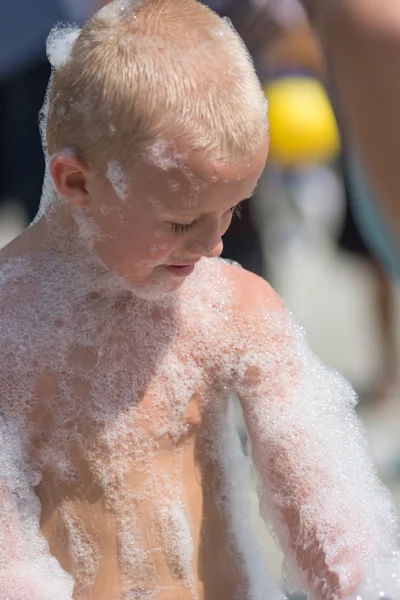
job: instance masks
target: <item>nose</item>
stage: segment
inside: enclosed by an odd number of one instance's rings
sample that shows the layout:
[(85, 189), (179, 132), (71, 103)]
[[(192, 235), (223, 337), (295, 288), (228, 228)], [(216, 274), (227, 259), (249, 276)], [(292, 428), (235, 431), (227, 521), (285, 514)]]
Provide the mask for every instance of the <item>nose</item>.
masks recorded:
[(220, 256), (223, 250), (223, 243), (221, 238), (220, 237), (218, 241), (215, 245), (206, 247), (204, 249), (204, 254), (203, 252), (204, 257), (209, 258), (214, 258)]
[(218, 225), (210, 225), (203, 228), (197, 232), (193, 232), (193, 235), (188, 240), (186, 249), (188, 253), (197, 257), (202, 256), (200, 257), (213, 258), (219, 256), (222, 252), (223, 249), (222, 234)]

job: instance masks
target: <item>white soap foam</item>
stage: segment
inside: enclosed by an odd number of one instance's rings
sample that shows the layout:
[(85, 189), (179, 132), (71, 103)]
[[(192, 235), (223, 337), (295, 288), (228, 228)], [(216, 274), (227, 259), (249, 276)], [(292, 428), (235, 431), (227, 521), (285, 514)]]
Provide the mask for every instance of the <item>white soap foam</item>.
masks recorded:
[(170, 179), (168, 182), (168, 184), (172, 192), (173, 191), (175, 193), (179, 192), (179, 191), (181, 188), (181, 184), (177, 181)]
[(365, 575), (361, 584), (353, 595), (351, 600), (395, 600), (400, 597), (400, 553), (398, 550), (391, 553), (383, 553), (372, 561), (367, 567)]
[(80, 33), (80, 28), (76, 26), (63, 24), (59, 25), (56, 25), (52, 30), (47, 40), (47, 54), (49, 61), (53, 68), (57, 70), (65, 65), (69, 59), (73, 45)]
[(274, 600), (287, 600), (277, 583), (272, 581), (266, 569), (261, 548), (256, 538), (251, 519), (252, 508), (250, 495), (252, 486), (251, 477), (251, 462), (249, 457), (244, 454), (238, 433), (235, 427), (232, 407), (233, 397), (229, 402), (227, 414), (223, 414), (218, 434), (219, 454), (218, 458), (223, 467), (224, 477), (224, 490), (223, 495), (226, 504), (225, 509), (229, 515), (229, 520), (234, 546), (240, 554), (246, 573), (246, 589), (243, 594), (247, 593), (252, 600), (263, 600), (267, 598)]
[[(205, 476), (203, 503), (219, 507), (220, 523), (227, 523), (226, 539), (223, 533), (216, 546), (203, 549), (204, 570), (213, 569), (218, 554), (240, 566), (236, 593), (243, 600), (256, 600), (275, 593), (262, 567), (262, 559), (251, 534), (244, 491), (249, 467), (231, 427), (226, 430), (226, 404), (232, 392), (240, 394), (252, 444), (252, 452), (260, 480), (260, 499), (263, 518), (273, 523), (293, 578), (315, 598), (317, 588), (329, 589), (332, 572), (343, 587), (359, 566), (371, 575), (375, 591), (378, 574), (367, 564), (395, 546), (396, 526), (392, 502), (380, 484), (367, 453), (365, 439), (354, 413), (355, 395), (341, 377), (322, 366), (309, 351), (302, 332), (288, 317), (266, 309), (267, 299), (251, 310), (234, 308), (238, 293), (235, 271), (217, 260), (203, 260), (178, 292), (169, 296), (156, 286), (142, 295), (108, 271), (91, 252), (96, 244), (110, 239), (96, 227), (87, 209), (76, 209), (74, 213), (80, 232), (61, 228), (57, 220), (57, 194), (47, 169), (40, 215), (47, 214), (48, 236), (38, 251), (0, 262), (1, 389), (3, 393), (0, 416), (0, 479), (4, 486), (0, 524), (0, 591), (6, 600), (25, 600), (27, 588), (31, 600), (71, 600), (73, 582), (51, 555), (39, 529), (40, 507), (35, 490), (44, 503), (56, 496), (69, 541), (68, 554), (78, 590), (89, 589), (102, 565), (101, 535), (82, 521), (80, 506), (103, 507), (118, 548), (118, 566), (125, 598), (154, 598), (167, 591), (158, 569), (158, 558), (163, 555), (173, 582), (167, 590), (172, 598), (183, 587), (193, 600), (199, 598), (194, 585), (196, 556), (188, 490), (184, 489), (182, 451), (187, 452), (196, 433), (196, 477)], [(204, 188), (187, 167), (187, 156), (172, 149), (163, 139), (148, 147), (147, 160), (165, 171), (179, 168), (190, 182), (187, 204), (194, 207)], [(75, 38), (59, 37), (50, 51), (54, 69), (64, 65)], [(104, 8), (104, 15), (124, 20), (139, 2), (124, 0)], [(110, 173), (119, 195), (125, 182), (118, 165)], [(177, 66), (180, 77), (194, 57), (190, 51)], [(41, 117), (43, 140), (49, 106), (46, 101)], [(311, 548), (313, 561), (309, 569), (301, 560)], [(240, 285), (253, 296), (244, 274)], [(393, 568), (390, 562), (382, 563), (385, 575)], [(209, 483), (207, 467), (218, 473)], [(172, 50), (160, 45), (168, 61)], [(243, 85), (242, 95), (255, 92)], [(73, 498), (59, 490), (71, 489)]]
[(126, 204), (128, 202), (129, 194), (129, 186), (126, 178), (124, 173), (122, 165), (116, 161), (111, 161), (108, 163), (106, 176), (112, 185), (116, 194), (122, 202)]
[(142, 5), (145, 0), (114, 0), (103, 7), (97, 14), (101, 17), (106, 19), (110, 19), (116, 18), (121, 21), (124, 21), (128, 18), (135, 18), (135, 11)]
[(2, 600), (20, 600), (28, 597), (32, 600), (54, 600), (54, 595), (61, 600), (72, 600), (73, 579), (63, 571), (55, 559), (50, 556), (47, 544), (40, 534), (38, 525), (40, 514), (40, 505), (32, 489), (39, 484), (40, 475), (29, 467), (26, 458), (27, 449), (22, 446), (21, 436), (16, 423), (8, 420), (0, 413), (0, 500), (1, 504), (0, 527), (0, 592)]
[[(379, 483), (374, 466), (367, 450), (365, 433), (354, 412), (356, 397), (349, 385), (341, 376), (324, 366), (308, 349), (303, 332), (285, 316), (281, 321), (266, 319), (264, 327), (260, 322), (254, 324), (253, 339), (258, 340), (247, 353), (242, 369), (243, 385), (248, 388), (248, 398), (244, 403), (244, 412), (252, 444), (254, 461), (260, 477), (260, 501), (263, 518), (272, 521), (285, 556), (288, 576), (309, 593), (310, 598), (317, 598), (320, 586), (329, 588), (329, 582), (336, 578), (340, 589), (344, 589), (357, 579), (372, 558), (382, 551), (395, 548), (397, 535), (397, 522), (393, 503), (386, 489)], [(305, 563), (308, 551), (310, 555), (309, 567), (302, 566), (302, 556)], [(320, 570), (315, 566), (322, 557), (325, 564)]]
[[(207, 492), (228, 524), (228, 537), (218, 542), (228, 549), (227, 560), (238, 561), (242, 574), (238, 587), (244, 599), (257, 600), (273, 592), (251, 532), (246, 494), (249, 467), (231, 425), (226, 429), (225, 403), (234, 389), (240, 393), (261, 485), (260, 497), (263, 516), (272, 521), (296, 581), (312, 594), (332, 569), (339, 573), (342, 586), (358, 561), (362, 568), (383, 548), (392, 547), (395, 531), (394, 507), (379, 482), (366, 451), (365, 440), (353, 412), (355, 395), (343, 379), (321, 365), (306, 347), (303, 333), (287, 318), (256, 307), (253, 315), (231, 308), (236, 291), (228, 273), (245, 273), (215, 260), (203, 260), (178, 293), (155, 303), (137, 299), (80, 247), (78, 240), (65, 237), (58, 252), (50, 251), (57, 240), (49, 237), (48, 246), (26, 258), (11, 260), (1, 270), (0, 314), (7, 310), (7, 319), (2, 319), (1, 363), (6, 366), (7, 378), (0, 382), (6, 392), (1, 408), (24, 440), (42, 440), (33, 461), (14, 449), (2, 454), (2, 467), (12, 488), (20, 492), (21, 473), (35, 472), (26, 488), (28, 510), (21, 544), (35, 549), (24, 554), (28, 571), (49, 562), (61, 588), (68, 580), (52, 560), (38, 530), (38, 504), (30, 486), (38, 484), (37, 472), (52, 472), (57, 488), (68, 485), (79, 490), (85, 480), (73, 456), (76, 451), (88, 467), (93, 482), (83, 488), (99, 495), (117, 518), (116, 525), (124, 590), (143, 598), (163, 589), (154, 558), (161, 553), (177, 586), (186, 586), (195, 600), (193, 564), (195, 550), (191, 532), (191, 518), (183, 486), (182, 450), (204, 417), (208, 426), (202, 429), (204, 465), (221, 465), (220, 479)], [(97, 539), (85, 528), (73, 503), (66, 498), (62, 502), (63, 524), (68, 532), (70, 556), (77, 589), (89, 589), (102, 559)], [(319, 542), (310, 586), (296, 555), (311, 545), (316, 535)], [(147, 506), (157, 523), (158, 538), (151, 545), (142, 530)], [(287, 528), (284, 509), (293, 509), (303, 516), (300, 530)], [(3, 564), (10, 563), (10, 548), (6, 545)], [(197, 393), (201, 398), (193, 411), (189, 410)], [(133, 472), (138, 482), (133, 485), (127, 483)], [(326, 562), (318, 569), (319, 551)], [(208, 560), (212, 560), (212, 546), (208, 551)]]

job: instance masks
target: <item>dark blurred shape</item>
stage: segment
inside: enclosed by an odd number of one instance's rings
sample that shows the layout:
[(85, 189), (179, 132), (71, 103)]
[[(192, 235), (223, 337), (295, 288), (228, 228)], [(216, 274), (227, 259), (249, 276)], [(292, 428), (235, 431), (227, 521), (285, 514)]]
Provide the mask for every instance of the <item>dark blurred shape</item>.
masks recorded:
[[(252, 199), (242, 203), (240, 218), (234, 217), (231, 225), (223, 239), (224, 245), (222, 257), (239, 263), (245, 268), (261, 276), (266, 276), (266, 267), (260, 238), (252, 220)], [(266, 31), (265, 27), (255, 29), (257, 15), (261, 14), (251, 1), (243, 0), (209, 0), (204, 2), (219, 14), (230, 18), (233, 24), (246, 43), (256, 62), (261, 50), (266, 40)], [(268, 19), (268, 23), (271, 23), (275, 32), (275, 25)]]
[[(46, 56), (46, 38), (54, 23), (61, 20), (70, 20), (79, 15), (83, 15), (85, 11), (79, 7), (75, 0), (12, 0), (3, 4), (0, 22), (0, 203), (6, 200), (21, 203), (27, 222), (32, 221), (37, 212), (40, 201), (44, 170), (44, 162), (38, 126), (38, 114), (44, 99), (50, 73), (50, 69)], [(88, 0), (81, 0), (80, 6), (84, 7), (88, 4)]]
[(229, 229), (223, 238), (224, 246), (222, 257), (239, 263), (244, 268), (264, 277), (266, 276), (266, 267), (263, 254), (263, 250), (259, 236), (253, 224), (251, 212), (251, 204), (252, 200), (248, 200), (242, 204), (240, 217), (234, 216)]
[(42, 105), (50, 73), (49, 64), (43, 60), (25, 70), (9, 76), (0, 82), (0, 200), (11, 199), (22, 204), (28, 222), (33, 220), (37, 212), (41, 195), (44, 169), (44, 161), (38, 125), (38, 113)]

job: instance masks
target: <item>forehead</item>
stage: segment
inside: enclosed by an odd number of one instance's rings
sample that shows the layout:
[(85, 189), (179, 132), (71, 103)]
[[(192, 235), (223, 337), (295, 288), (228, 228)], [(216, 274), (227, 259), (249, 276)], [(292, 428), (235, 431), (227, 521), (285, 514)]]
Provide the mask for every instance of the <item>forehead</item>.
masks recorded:
[(207, 209), (208, 205), (215, 206), (216, 202), (228, 202), (232, 205), (250, 196), (254, 189), (265, 165), (268, 151), (268, 141), (267, 138), (257, 152), (244, 158), (240, 161), (230, 162), (221, 162), (211, 161), (202, 151), (192, 151), (187, 154), (173, 153), (154, 158), (144, 157), (131, 173), (132, 189), (133, 194), (147, 197), (163, 208), (184, 210), (189, 213), (194, 212), (199, 208)]

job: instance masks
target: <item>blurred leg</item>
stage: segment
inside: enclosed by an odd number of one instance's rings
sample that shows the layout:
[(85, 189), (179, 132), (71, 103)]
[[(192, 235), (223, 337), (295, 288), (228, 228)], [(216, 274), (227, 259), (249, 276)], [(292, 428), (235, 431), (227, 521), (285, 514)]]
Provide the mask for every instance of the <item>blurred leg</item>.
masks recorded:
[(371, 399), (380, 408), (383, 403), (391, 402), (397, 394), (397, 354), (396, 341), (395, 310), (392, 285), (391, 280), (385, 269), (364, 240), (363, 232), (359, 227), (353, 207), (353, 189), (348, 178), (348, 174), (345, 170), (345, 182), (347, 197), (347, 204), (345, 224), (339, 240), (339, 244), (341, 248), (365, 260), (370, 267), (376, 291), (375, 301), (376, 315), (379, 333), (379, 345), (382, 350), (381, 371), (380, 377), (371, 393)]
[(397, 374), (397, 353), (396, 340), (395, 311), (392, 284), (389, 277), (384, 269), (378, 261), (371, 261), (371, 263), (377, 290), (377, 314), (380, 332), (382, 339), (382, 366), (381, 381), (378, 385), (375, 394), (377, 402), (387, 402), (395, 399), (398, 403)]

